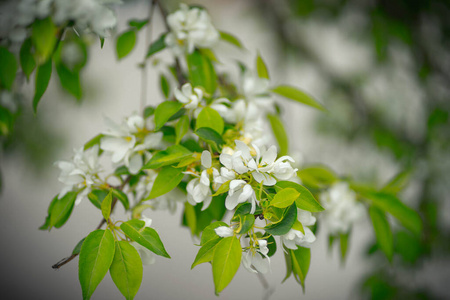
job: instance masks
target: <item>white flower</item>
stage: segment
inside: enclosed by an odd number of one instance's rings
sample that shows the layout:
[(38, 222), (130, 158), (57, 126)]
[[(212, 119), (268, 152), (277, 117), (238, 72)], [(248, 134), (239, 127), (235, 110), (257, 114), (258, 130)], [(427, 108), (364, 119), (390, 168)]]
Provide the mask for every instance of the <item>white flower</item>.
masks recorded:
[(149, 218), (143, 214), (141, 216), (141, 220), (145, 222), (144, 228), (145, 227), (151, 227), (152, 221), (153, 220)]
[(138, 251), (138, 252), (144, 265), (149, 265), (154, 263), (156, 259), (155, 260), (155, 255), (150, 250), (134, 241), (129, 243)]
[(228, 194), (225, 201), (225, 205), (228, 210), (232, 210), (240, 203), (247, 202), (249, 199), (252, 205), (251, 212), (252, 215), (256, 209), (256, 196), (254, 191), (252, 187), (243, 180), (232, 180), (230, 183)]
[(308, 227), (304, 227), (304, 234), (300, 231), (294, 229), (290, 229), (289, 232), (284, 235), (281, 236), (281, 240), (286, 247), (290, 249), (296, 250), (297, 246), (308, 247), (308, 249), (311, 245), (316, 239), (315, 235), (314, 234)]
[(258, 273), (265, 274), (269, 272), (270, 268), (270, 259), (267, 255), (269, 251), (267, 244), (267, 240), (260, 239), (258, 240), (259, 248), (257, 251), (247, 251), (242, 257), (242, 263), (245, 268), (249, 271), (253, 273)]
[(221, 226), (214, 229), (216, 234), (221, 237), (225, 238), (226, 237), (230, 237), (234, 235), (234, 232), (232, 228), (225, 226)]
[(66, 185), (59, 194), (59, 198), (63, 197), (68, 192), (74, 190), (84, 190), (78, 194), (75, 204), (77, 205), (81, 202), (82, 198), (90, 192), (91, 186), (99, 182), (98, 174), (100, 171), (100, 166), (98, 162), (98, 145), (96, 145), (85, 151), (81, 148), (76, 151), (72, 162), (64, 161), (58, 161), (54, 163), (62, 170), (58, 179), (58, 180)]
[(363, 204), (357, 201), (355, 192), (351, 190), (346, 182), (338, 182), (329, 189), (320, 195), (320, 199), (321, 203), (325, 209), (325, 211), (321, 213), (322, 221), (323, 226), (327, 228), (330, 234), (334, 235), (347, 233), (351, 228), (352, 225), (360, 219), (365, 213)]
[(166, 18), (171, 31), (166, 35), (165, 40), (166, 45), (170, 48), (175, 55), (179, 56), (188, 53), (192, 53), (195, 47), (204, 48), (212, 47), (219, 40), (219, 32), (212, 26), (209, 16), (205, 10), (197, 8), (189, 8), (186, 4), (181, 4), (179, 10), (171, 14)]
[[(203, 202), (202, 210), (208, 208), (212, 200), (212, 194), (210, 186), (210, 173), (215, 177), (219, 176), (218, 171), (214, 168), (212, 168), (212, 160), (211, 153), (206, 150), (202, 152), (201, 159), (202, 166), (207, 169), (202, 171), (200, 177), (192, 179), (188, 184), (186, 188), (188, 194), (187, 199), (190, 204), (193, 205)], [(198, 176), (196, 173), (186, 172), (186, 173), (191, 175)]]
[(178, 88), (174, 90), (174, 95), (177, 100), (182, 103), (185, 104), (185, 108), (190, 110), (194, 110), (198, 107), (200, 103), (203, 98), (203, 91), (199, 88), (195, 88), (193, 89), (191, 83), (187, 83), (182, 86), (181, 90), (178, 89)]
[(248, 101), (257, 105), (260, 111), (263, 110), (263, 112), (273, 112), (274, 108), (274, 100), (270, 97), (269, 88), (269, 80), (264, 78), (260, 78), (258, 75), (248, 71), (244, 74), (242, 82), (242, 89), (243, 93)]

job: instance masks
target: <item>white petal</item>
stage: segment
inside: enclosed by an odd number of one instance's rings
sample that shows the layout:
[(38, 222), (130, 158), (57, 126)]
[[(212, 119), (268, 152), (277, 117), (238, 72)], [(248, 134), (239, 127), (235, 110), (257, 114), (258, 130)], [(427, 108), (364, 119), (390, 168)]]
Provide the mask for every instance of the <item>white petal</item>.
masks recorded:
[(214, 229), (217, 235), (221, 237), (230, 237), (234, 235), (234, 232), (232, 228), (225, 226), (221, 226)]
[(209, 151), (206, 150), (202, 152), (201, 157), (201, 164), (206, 168), (211, 168), (212, 163), (212, 159), (211, 154)]

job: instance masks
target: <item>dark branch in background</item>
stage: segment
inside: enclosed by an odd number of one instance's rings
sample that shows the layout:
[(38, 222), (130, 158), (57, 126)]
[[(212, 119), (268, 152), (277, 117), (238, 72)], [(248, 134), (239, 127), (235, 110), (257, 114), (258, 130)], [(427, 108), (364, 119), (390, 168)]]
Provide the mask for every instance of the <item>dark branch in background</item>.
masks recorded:
[[(179, 60), (178, 57), (175, 57), (175, 68), (177, 79), (179, 83), (180, 87), (185, 83), (186, 83), (186, 79), (182, 71), (181, 65)], [(163, 18), (164, 23), (167, 30), (168, 31), (170, 31), (170, 27), (167, 21), (167, 18), (168, 14), (161, 2), (161, 0), (154, 0), (154, 3), (158, 5), (161, 14)]]
[[(73, 254), (70, 256), (63, 259), (59, 261), (53, 265), (52, 266), (53, 269), (58, 269), (72, 260), (77, 256), (78, 256), (78, 252), (77, 254)], [(117, 189), (121, 191), (123, 190), (125, 186), (131, 179), (131, 175), (129, 175)], [(118, 200), (117, 198), (114, 198), (112, 203), (111, 206), (111, 213), (112, 213)], [(101, 221), (99, 224), (96, 228), (96, 230), (100, 229), (106, 222), (106, 221), (103, 217)]]

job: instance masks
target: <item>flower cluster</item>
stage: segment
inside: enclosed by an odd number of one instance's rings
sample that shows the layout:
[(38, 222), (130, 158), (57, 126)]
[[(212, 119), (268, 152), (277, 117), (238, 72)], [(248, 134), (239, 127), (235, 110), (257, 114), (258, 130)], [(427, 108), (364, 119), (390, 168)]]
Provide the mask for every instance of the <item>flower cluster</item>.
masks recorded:
[(349, 232), (354, 223), (360, 220), (365, 213), (363, 204), (357, 201), (355, 192), (351, 190), (346, 182), (338, 182), (320, 195), (320, 199), (321, 203), (326, 210), (322, 213), (321, 224), (328, 230), (331, 235), (345, 234)]
[(208, 13), (203, 9), (196, 7), (189, 8), (186, 4), (180, 4), (180, 9), (167, 17), (167, 22), (170, 28), (170, 32), (166, 35), (165, 40), (166, 45), (170, 48), (175, 55), (178, 56), (188, 53), (192, 53), (196, 47), (199, 48), (210, 48), (219, 40), (219, 34), (212, 24)]

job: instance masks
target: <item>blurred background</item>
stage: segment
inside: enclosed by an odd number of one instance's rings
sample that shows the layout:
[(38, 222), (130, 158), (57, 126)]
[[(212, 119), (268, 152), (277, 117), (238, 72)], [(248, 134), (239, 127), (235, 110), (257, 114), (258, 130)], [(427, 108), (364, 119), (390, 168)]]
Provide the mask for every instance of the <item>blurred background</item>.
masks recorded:
[[(273, 291), (272, 299), (450, 299), (447, 286), (450, 275), (450, 100), (450, 4), (444, 0), (362, 0), (258, 0), (250, 1), (228, 0), (194, 1), (206, 7), (217, 29), (232, 33), (242, 41), (248, 51), (243, 51), (221, 43), (215, 50), (225, 69), (234, 69), (236, 58), (252, 66), (258, 50), (268, 65), (273, 85), (286, 83), (301, 87), (327, 106), (327, 113), (279, 101), (291, 141), (291, 152), (301, 159), (302, 167), (316, 162), (328, 165), (341, 175), (381, 186), (402, 170), (409, 173), (409, 183), (400, 196), (404, 202), (418, 210), (424, 222), (424, 235), (418, 240), (399, 228), (395, 234), (395, 256), (391, 265), (374, 247), (374, 237), (369, 218), (353, 229), (347, 261), (342, 264), (336, 248), (329, 252), (327, 233), (319, 231), (312, 249), (312, 262), (306, 282), (306, 294), (293, 279), (281, 284), (286, 269), (281, 250), (272, 259), (272, 273), (266, 276)], [(18, 116), (12, 133), (2, 139), (1, 161), (0, 235), (3, 239), (0, 248), (1, 272), (0, 289), (5, 299), (81, 299), (81, 289), (78, 282), (77, 259), (56, 271), (50, 266), (70, 254), (75, 244), (97, 225), (101, 217), (86, 200), (75, 208), (65, 227), (47, 232), (37, 230), (44, 221), (50, 200), (62, 189), (57, 180), (59, 172), (52, 162), (71, 158), (73, 151), (105, 128), (104, 115), (118, 121), (140, 109), (142, 77), (138, 66), (146, 52), (145, 31), (141, 31), (135, 48), (129, 57), (117, 63), (114, 38), (106, 39), (104, 49), (96, 39), (89, 49), (89, 61), (82, 75), (83, 97), (81, 102), (64, 92), (53, 77), (36, 116), (31, 111), (33, 84), (23, 83)], [(158, 258), (155, 264), (144, 268), (144, 280), (135, 299), (216, 299), (209, 263), (189, 270), (198, 250), (193, 244), (188, 228), (181, 228), (181, 206), (173, 216), (167, 212), (147, 212), (173, 259)], [(260, 299), (265, 291), (257, 277), (241, 268), (219, 299)], [(150, 1), (127, 1), (117, 9), (119, 25), (117, 32), (122, 32), (130, 18), (145, 19), (148, 14)], [(159, 88), (160, 67), (149, 67), (146, 83), (148, 104), (156, 104), (163, 99)], [(122, 299), (108, 274), (91, 299)], [(0, 17), (3, 24), (14, 10), (8, 1), (0, 1)], [(157, 38), (164, 29), (161, 17), (155, 13), (151, 37)], [(177, 1), (164, 1), (171, 12), (178, 7)], [(158, 54), (157, 60), (170, 62), (170, 55)]]

